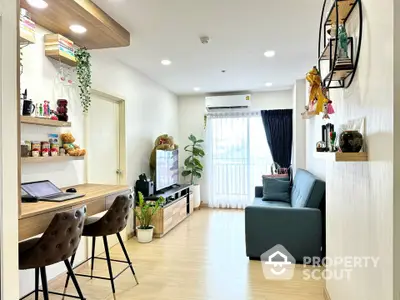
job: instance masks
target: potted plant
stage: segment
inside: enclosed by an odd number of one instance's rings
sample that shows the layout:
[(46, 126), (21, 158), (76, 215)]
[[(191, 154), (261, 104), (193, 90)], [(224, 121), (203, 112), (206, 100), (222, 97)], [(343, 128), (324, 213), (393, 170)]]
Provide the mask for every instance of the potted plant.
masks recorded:
[(160, 197), (157, 201), (145, 201), (142, 193), (138, 191), (138, 200), (137, 205), (135, 209), (136, 217), (140, 225), (136, 227), (137, 236), (138, 242), (143, 243), (148, 243), (152, 241), (153, 236), (154, 226), (151, 224), (153, 216), (155, 215), (160, 208), (161, 204), (164, 203), (164, 198)]
[(192, 134), (187, 138), (191, 141), (191, 144), (186, 146), (184, 150), (190, 154), (184, 162), (185, 168), (181, 175), (185, 177), (190, 176), (190, 182), (192, 185), (191, 189), (193, 193), (194, 205), (195, 209), (199, 207), (201, 202), (200, 191), (200, 185), (195, 182), (196, 179), (201, 179), (203, 170), (204, 169), (200, 159), (204, 157), (205, 153), (201, 144), (204, 143), (204, 140), (198, 139)]

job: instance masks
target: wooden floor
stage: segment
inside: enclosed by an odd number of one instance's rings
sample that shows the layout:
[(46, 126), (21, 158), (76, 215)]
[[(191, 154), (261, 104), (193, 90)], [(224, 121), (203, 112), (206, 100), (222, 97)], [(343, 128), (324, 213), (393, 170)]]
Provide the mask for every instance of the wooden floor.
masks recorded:
[[(128, 300), (277, 300), (323, 300), (323, 293), (324, 281), (303, 281), (302, 268), (297, 267), (295, 277), (290, 281), (268, 281), (263, 277), (261, 263), (256, 261), (249, 261), (245, 255), (244, 226), (244, 212), (236, 210), (220, 210), (202, 209), (186, 220), (164, 237), (156, 240), (149, 244), (139, 244), (133, 239), (126, 243), (127, 248), (134, 265), (140, 284), (136, 286), (132, 275), (128, 269), (116, 281), (117, 295), (112, 295), (109, 281), (81, 278), (77, 278), (87, 300), (107, 299)], [(95, 275), (107, 276), (107, 265), (98, 259), (95, 265)], [(50, 289), (62, 292), (65, 277), (61, 276), (50, 283)], [(114, 246), (111, 252), (112, 258), (123, 259), (123, 254), (119, 246)], [(78, 270), (88, 273), (88, 265)], [(115, 262), (115, 273), (122, 268)], [(50, 296), (50, 299), (63, 299), (58, 296)], [(69, 292), (74, 293), (71, 282)]]

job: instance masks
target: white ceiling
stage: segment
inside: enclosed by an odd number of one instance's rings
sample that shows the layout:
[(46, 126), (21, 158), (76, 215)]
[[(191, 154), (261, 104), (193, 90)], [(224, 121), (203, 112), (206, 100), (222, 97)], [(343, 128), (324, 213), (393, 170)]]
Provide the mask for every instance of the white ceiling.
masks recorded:
[[(178, 95), (195, 94), (193, 87), (200, 87), (202, 93), (241, 91), (256, 91), (285, 89), (291, 87), (296, 79), (304, 78), (305, 74), (316, 62), (319, 20), (322, 0), (94, 0), (98, 5), (131, 32), (131, 47), (125, 48), (106, 50), (123, 62), (137, 69)], [(211, 42), (207, 45), (201, 44), (199, 38), (202, 34), (210, 36)], [(268, 59), (262, 54), (267, 50), (276, 50), (276, 57)], [(159, 62), (164, 59), (172, 60), (171, 66), (164, 66)], [(269, 88), (265, 87), (265, 82), (272, 82), (273, 86)], [(226, 73), (221, 73), (221, 69), (226, 69)]]

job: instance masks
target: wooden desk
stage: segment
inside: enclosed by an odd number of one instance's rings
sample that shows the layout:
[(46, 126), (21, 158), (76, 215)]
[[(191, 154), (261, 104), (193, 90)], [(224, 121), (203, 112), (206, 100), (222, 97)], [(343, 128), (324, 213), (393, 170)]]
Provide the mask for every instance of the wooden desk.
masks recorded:
[(87, 206), (87, 215), (90, 216), (104, 211), (108, 209), (118, 195), (131, 193), (131, 187), (126, 186), (91, 184), (84, 184), (82, 185), (73, 186), (77, 191), (79, 193), (86, 195), (83, 197), (58, 203), (52, 202), (24, 203), (21, 204), (21, 215), (19, 221), (19, 239), (20, 241), (37, 235), (42, 233), (46, 230), (55, 214), (59, 212), (65, 211), (85, 205)]

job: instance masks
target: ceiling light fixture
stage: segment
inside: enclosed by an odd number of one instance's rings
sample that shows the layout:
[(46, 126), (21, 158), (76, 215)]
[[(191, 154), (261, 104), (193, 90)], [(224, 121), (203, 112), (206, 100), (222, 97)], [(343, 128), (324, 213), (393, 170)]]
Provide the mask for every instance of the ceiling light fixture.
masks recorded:
[(86, 28), (80, 25), (76, 24), (72, 25), (69, 27), (71, 31), (76, 32), (74, 33), (82, 34), (86, 32), (87, 30)]
[(46, 1), (42, 0), (27, 0), (27, 2), (30, 6), (40, 9), (44, 9), (48, 7), (48, 3)]
[(271, 58), (275, 56), (276, 53), (274, 52), (276, 51), (270, 50), (266, 51), (264, 54), (267, 58)]
[(267, 82), (266, 84), (265, 82), (265, 86), (270, 87), (273, 85), (271, 82)]
[(169, 60), (163, 60), (162, 59), (161, 64), (166, 66), (171, 65), (172, 62)]
[(200, 87), (194, 87), (194, 91), (198, 92), (199, 91), (201, 90)]

